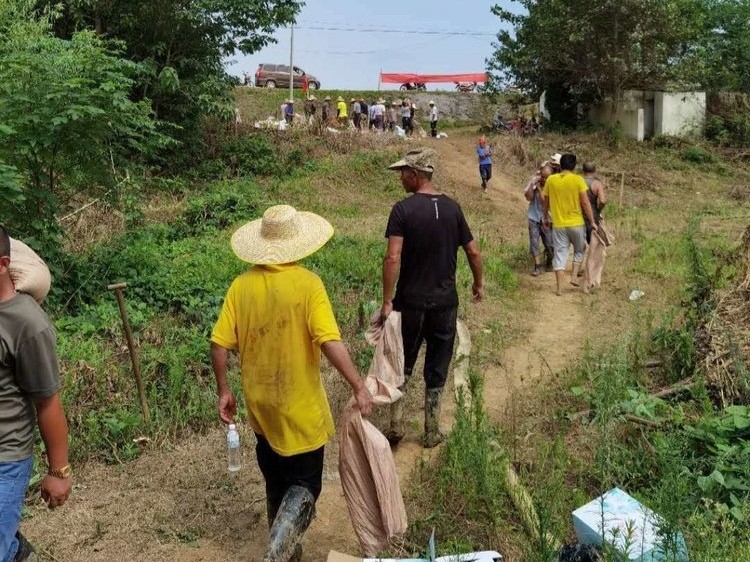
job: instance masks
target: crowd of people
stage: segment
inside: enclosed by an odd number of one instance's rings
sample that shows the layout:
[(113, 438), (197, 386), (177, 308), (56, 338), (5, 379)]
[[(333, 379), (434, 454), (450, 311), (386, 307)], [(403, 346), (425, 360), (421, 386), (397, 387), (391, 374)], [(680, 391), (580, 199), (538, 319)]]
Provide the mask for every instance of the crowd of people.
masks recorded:
[[(369, 104), (363, 96), (349, 98), (348, 103), (341, 95), (335, 101), (327, 95), (321, 102), (313, 95), (309, 95), (303, 102), (303, 122), (309, 124), (321, 123), (329, 127), (350, 128), (360, 131), (367, 130), (378, 132), (396, 132), (398, 127), (407, 136), (412, 136), (419, 125), (416, 120), (418, 108), (415, 102), (409, 98), (388, 100), (381, 98), (371, 99)], [(431, 137), (436, 137), (438, 133), (438, 109), (434, 101), (430, 100), (426, 117), (429, 123)], [(281, 116), (289, 125), (294, 124), (296, 112), (294, 100), (288, 99), (280, 106)]]

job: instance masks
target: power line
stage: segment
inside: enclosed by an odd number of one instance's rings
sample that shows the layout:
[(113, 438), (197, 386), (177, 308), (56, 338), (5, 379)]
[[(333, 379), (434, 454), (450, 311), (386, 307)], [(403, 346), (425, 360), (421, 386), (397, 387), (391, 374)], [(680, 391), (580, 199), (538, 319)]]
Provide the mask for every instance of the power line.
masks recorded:
[(373, 33), (405, 34), (424, 35), (445, 35), (468, 36), (490, 36), (495, 37), (497, 33), (448, 30), (410, 30), (386, 28), (339, 27), (321, 26), (298, 26), (297, 29), (324, 31), (335, 31), (350, 32)]
[(338, 51), (312, 50), (302, 49), (298, 51), (310, 54), (339, 55), (344, 56), (381, 54), (386, 53), (393, 52), (397, 53), (434, 43), (436, 41), (444, 38), (447, 39), (456, 36), (452, 34), (446, 34), (429, 40), (396, 47), (389, 47), (378, 49), (363, 51)]

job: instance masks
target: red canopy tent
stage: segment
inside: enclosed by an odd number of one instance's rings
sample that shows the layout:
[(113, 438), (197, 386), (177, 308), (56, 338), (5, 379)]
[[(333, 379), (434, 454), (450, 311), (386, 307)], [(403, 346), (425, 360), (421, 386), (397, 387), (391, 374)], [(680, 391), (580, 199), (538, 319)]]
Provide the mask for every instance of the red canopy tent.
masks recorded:
[(403, 73), (381, 73), (380, 78), (381, 83), (391, 83), (402, 84), (411, 82), (420, 83), (441, 83), (464, 82), (472, 82), (483, 83), (487, 81), (486, 73), (445, 74), (425, 74)]

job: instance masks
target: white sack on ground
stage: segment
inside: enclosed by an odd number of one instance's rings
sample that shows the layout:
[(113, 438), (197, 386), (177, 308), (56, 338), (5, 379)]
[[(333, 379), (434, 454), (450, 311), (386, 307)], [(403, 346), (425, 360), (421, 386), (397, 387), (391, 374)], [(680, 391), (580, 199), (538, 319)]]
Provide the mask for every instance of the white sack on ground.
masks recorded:
[[(363, 419), (353, 398), (344, 409), (339, 430), (340, 451), (339, 470), (343, 489), (353, 527), (364, 555), (373, 556), (388, 546), (392, 538), (405, 532), (407, 527), (407, 517), (392, 453), (387, 439), (374, 425)], [(393, 312), (382, 326), (377, 325), (378, 311), (374, 316), (366, 335), (367, 341), (377, 347), (365, 383), (373, 395), (375, 405), (391, 404), (402, 396), (398, 388), (403, 384), (403, 348), (400, 313)]]
[(11, 238), (11, 261), (9, 273), (17, 291), (29, 294), (40, 304), (46, 297), (51, 287), (51, 275), (46, 263), (28, 246), (19, 240)]

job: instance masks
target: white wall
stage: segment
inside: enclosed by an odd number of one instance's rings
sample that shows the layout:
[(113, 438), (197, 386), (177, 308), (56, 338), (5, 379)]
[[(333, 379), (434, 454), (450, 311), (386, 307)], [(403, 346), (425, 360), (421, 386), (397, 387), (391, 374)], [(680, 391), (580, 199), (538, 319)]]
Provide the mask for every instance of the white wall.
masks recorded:
[(691, 136), (701, 136), (704, 127), (706, 116), (706, 92), (689, 92), (677, 93), (655, 92), (655, 124), (654, 131), (656, 135)]
[(640, 141), (644, 139), (647, 131), (651, 128), (645, 120), (647, 113), (645, 109), (651, 93), (642, 91), (628, 90), (623, 93), (623, 100), (614, 107), (611, 101), (606, 100), (599, 106), (592, 108), (589, 112), (589, 120), (598, 124), (613, 126), (618, 122), (624, 135)]

